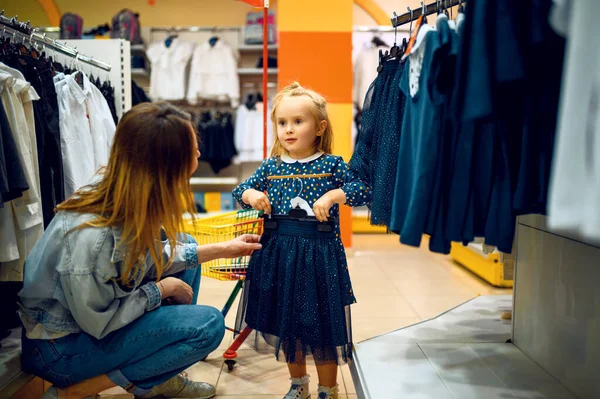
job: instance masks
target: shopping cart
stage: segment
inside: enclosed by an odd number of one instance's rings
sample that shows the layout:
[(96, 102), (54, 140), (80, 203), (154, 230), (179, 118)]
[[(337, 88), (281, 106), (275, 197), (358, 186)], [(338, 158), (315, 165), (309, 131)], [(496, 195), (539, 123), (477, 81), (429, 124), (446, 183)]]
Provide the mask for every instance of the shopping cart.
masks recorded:
[[(253, 234), (262, 235), (264, 227), (264, 222), (261, 211), (251, 210), (242, 210), (235, 212), (231, 212), (211, 217), (196, 219), (187, 223), (185, 232), (193, 236), (199, 245), (203, 245), (224, 242), (246, 234)], [(238, 281), (222, 310), (223, 317), (227, 315), (242, 287), (250, 259), (250, 255), (232, 259), (217, 259), (203, 263), (200, 268), (203, 276), (223, 281)], [(239, 335), (227, 351), (223, 355), (229, 370), (233, 369), (237, 355), (237, 350), (252, 330), (246, 327), (241, 333), (232, 328), (226, 327), (226, 329)]]

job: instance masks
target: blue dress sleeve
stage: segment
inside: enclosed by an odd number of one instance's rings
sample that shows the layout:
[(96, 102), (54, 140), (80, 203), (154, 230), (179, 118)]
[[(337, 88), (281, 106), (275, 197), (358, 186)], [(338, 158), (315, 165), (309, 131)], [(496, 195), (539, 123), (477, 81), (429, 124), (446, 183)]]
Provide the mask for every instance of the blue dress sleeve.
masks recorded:
[(266, 159), (262, 163), (252, 176), (242, 183), (235, 188), (232, 194), (234, 199), (238, 202), (243, 209), (251, 209), (252, 207), (242, 201), (242, 196), (245, 191), (249, 189), (254, 189), (262, 192), (266, 190), (268, 185), (267, 175), (268, 177), (267, 168), (270, 159)]
[(353, 207), (366, 205), (372, 203), (372, 190), (366, 183), (361, 180), (355, 172), (351, 171), (347, 163), (340, 157), (334, 168), (332, 175), (336, 189), (341, 189), (346, 195), (346, 205), (353, 206)]

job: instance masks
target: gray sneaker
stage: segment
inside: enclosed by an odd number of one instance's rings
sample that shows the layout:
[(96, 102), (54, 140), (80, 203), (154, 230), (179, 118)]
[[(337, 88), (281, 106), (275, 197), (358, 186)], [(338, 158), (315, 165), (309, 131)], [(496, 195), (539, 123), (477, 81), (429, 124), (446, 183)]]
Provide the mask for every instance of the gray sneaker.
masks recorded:
[(202, 382), (195, 382), (188, 379), (186, 373), (180, 373), (160, 385), (153, 387), (149, 393), (139, 396), (135, 396), (136, 398), (143, 399), (175, 398), (212, 399), (216, 394), (216, 388), (210, 384)]

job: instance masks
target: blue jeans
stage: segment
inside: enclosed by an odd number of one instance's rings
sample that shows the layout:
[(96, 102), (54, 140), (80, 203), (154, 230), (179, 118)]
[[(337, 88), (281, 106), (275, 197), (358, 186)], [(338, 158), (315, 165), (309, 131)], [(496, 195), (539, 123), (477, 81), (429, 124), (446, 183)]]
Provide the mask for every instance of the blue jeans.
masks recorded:
[(144, 315), (130, 324), (99, 340), (84, 332), (70, 335), (54, 340), (30, 340), (23, 335), (23, 345), (22, 365), (25, 370), (50, 382), (59, 387), (65, 387), (92, 377), (105, 374), (117, 385), (122, 387), (134, 395), (143, 395), (153, 387), (166, 381), (204, 358), (218, 347), (225, 333), (224, 319), (220, 311), (212, 307), (196, 305), (200, 283), (201, 269), (195, 268), (173, 275), (184, 281), (194, 289), (194, 305), (184, 305), (162, 306)]

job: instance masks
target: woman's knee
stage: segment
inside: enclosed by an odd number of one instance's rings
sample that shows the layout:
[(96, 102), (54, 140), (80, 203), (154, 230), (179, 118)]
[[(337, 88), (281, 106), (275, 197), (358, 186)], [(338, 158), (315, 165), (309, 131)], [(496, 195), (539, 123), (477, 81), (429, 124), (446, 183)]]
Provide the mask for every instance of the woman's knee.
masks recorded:
[(207, 341), (212, 342), (214, 347), (212, 350), (216, 349), (220, 344), (224, 336), (225, 332), (225, 324), (224, 317), (220, 311), (215, 308), (211, 307), (205, 307), (210, 315), (210, 320), (207, 324), (206, 334), (207, 338)]
[(205, 347), (211, 351), (217, 348), (222, 341), (225, 331), (225, 327), (224, 318), (221, 312), (213, 307), (198, 305), (193, 307), (194, 315), (188, 314), (188, 321), (196, 325), (196, 333), (194, 339), (198, 340), (201, 346)]

